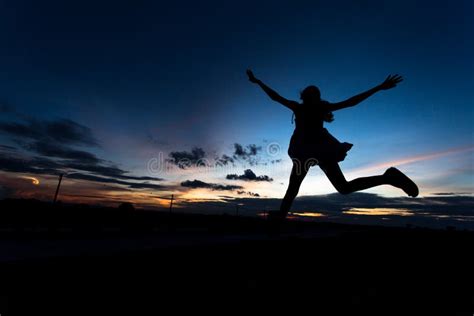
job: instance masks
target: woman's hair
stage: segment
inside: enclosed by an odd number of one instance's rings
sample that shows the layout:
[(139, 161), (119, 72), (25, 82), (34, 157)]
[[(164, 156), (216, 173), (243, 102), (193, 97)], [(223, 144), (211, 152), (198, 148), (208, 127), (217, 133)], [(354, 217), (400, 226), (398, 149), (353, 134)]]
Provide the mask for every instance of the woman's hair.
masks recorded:
[(321, 100), (321, 94), (319, 88), (313, 85), (309, 85), (311, 86), (308, 86), (300, 92), (300, 98), (303, 102), (303, 103), (317, 100), (317, 101)]
[[(316, 103), (316, 106), (320, 105), (320, 103), (326, 102), (328, 102), (321, 99), (321, 94), (319, 88), (313, 85), (310, 85), (303, 89), (300, 94), (300, 98), (303, 102), (303, 104)], [(332, 112), (327, 110), (324, 114), (323, 119), (326, 122), (330, 122), (334, 121), (334, 116)]]

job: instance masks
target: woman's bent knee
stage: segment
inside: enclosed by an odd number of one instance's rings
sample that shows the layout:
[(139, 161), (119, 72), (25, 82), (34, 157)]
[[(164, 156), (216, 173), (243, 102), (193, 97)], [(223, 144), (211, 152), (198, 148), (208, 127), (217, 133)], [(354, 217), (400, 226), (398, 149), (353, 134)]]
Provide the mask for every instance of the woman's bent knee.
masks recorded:
[(337, 191), (341, 194), (345, 195), (349, 194), (353, 192), (350, 188), (349, 186), (344, 184), (345, 185), (336, 185), (335, 187)]

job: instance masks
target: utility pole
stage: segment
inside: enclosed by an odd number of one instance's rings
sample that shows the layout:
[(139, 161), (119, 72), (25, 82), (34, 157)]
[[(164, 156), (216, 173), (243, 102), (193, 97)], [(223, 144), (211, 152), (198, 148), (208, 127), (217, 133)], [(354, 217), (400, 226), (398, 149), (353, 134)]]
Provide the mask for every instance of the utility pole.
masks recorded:
[(172, 193), (170, 203), (169, 213), (171, 214), (172, 213), (172, 209), (174, 196)]
[(63, 175), (64, 174), (60, 174), (59, 177), (59, 179), (57, 187), (54, 198), (53, 202), (55, 203), (57, 202), (57, 198), (59, 191)]
[(236, 216), (239, 216), (239, 205), (237, 202), (236, 207)]

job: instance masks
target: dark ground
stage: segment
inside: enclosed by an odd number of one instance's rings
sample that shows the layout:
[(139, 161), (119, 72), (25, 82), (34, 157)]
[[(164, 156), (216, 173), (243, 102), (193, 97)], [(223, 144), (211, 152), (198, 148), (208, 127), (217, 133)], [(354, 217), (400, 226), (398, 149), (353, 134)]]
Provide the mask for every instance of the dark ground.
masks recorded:
[(220, 216), (184, 215), (78, 206), (55, 206), (46, 203), (10, 200), (0, 202), (0, 312), (2, 316), (13, 315), (127, 314), (132, 315), (216, 312), (222, 315), (239, 312), (247, 314), (285, 312), (290, 315), (302, 314), (321, 315), (331, 314), (418, 315), (472, 315), (474, 308), (473, 246), (474, 232), (450, 230), (441, 231), (416, 228), (394, 228), (318, 223), (291, 222), (287, 224), (279, 235), (268, 234), (267, 223), (261, 219)]

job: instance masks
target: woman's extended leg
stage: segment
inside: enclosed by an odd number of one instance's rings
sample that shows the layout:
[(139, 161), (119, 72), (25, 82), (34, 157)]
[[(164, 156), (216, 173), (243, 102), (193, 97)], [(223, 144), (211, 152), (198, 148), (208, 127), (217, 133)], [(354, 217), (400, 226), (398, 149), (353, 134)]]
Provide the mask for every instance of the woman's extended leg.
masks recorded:
[(393, 167), (389, 168), (383, 175), (356, 178), (356, 179), (349, 181), (346, 180), (337, 162), (320, 164), (320, 167), (325, 173), (330, 181), (339, 193), (344, 194), (348, 194), (353, 192), (362, 190), (385, 184), (391, 185), (399, 188), (405, 191), (410, 196), (414, 197), (418, 195), (418, 188), (415, 183), (400, 171)]
[(280, 207), (280, 216), (285, 217), (289, 211), (293, 202), (297, 195), (301, 184), (307, 173), (310, 167), (306, 165), (303, 166), (299, 161), (294, 160), (292, 169), (290, 177), (289, 185)]
[(339, 193), (344, 194), (348, 194), (353, 192), (362, 190), (385, 184), (390, 184), (389, 181), (385, 175), (379, 175), (366, 177), (362, 177), (349, 181), (346, 180), (337, 162), (320, 164), (320, 167), (325, 173), (330, 181)]

